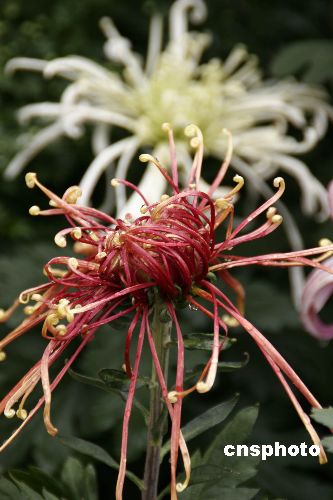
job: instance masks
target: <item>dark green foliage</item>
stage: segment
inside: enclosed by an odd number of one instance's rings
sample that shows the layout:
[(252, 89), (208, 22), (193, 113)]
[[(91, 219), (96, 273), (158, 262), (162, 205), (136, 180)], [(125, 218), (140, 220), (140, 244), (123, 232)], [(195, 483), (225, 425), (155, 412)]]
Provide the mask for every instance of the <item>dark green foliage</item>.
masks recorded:
[(99, 496), (95, 470), (91, 464), (84, 465), (75, 458), (69, 457), (63, 466), (59, 477), (55, 478), (34, 467), (30, 467), (27, 471), (16, 470), (10, 471), (8, 475), (10, 480), (5, 477), (0, 478), (0, 498), (4, 500), (98, 500)]
[[(192, 420), (182, 427), (182, 431), (185, 441), (187, 442), (195, 438), (200, 435), (204, 432), (219, 424), (225, 420), (233, 409), (237, 402), (238, 398), (236, 395), (235, 397), (216, 406), (209, 409)], [(161, 452), (162, 459), (170, 450), (170, 441), (168, 440), (163, 446)]]
[(242, 410), (220, 431), (204, 453), (198, 451), (193, 458), (193, 469), (190, 486), (181, 494), (180, 498), (187, 500), (200, 500), (203, 498), (211, 499), (224, 498), (242, 500), (254, 498), (259, 489), (238, 487), (255, 476), (257, 472), (256, 468), (259, 464), (260, 458), (256, 457), (229, 457), (224, 454), (224, 446), (241, 444), (249, 438), (258, 415), (258, 408), (250, 407)]
[[(113, 469), (118, 470), (119, 466), (118, 462), (113, 459), (104, 449), (94, 444), (84, 440), (72, 437), (60, 437), (60, 442), (71, 449), (105, 464)], [(143, 487), (143, 482), (134, 474), (127, 470), (126, 475), (141, 491)]]
[[(312, 409), (311, 417), (316, 421), (321, 424), (328, 428), (333, 432), (333, 406), (328, 408), (318, 409)], [(331, 435), (323, 438), (322, 443), (328, 452), (333, 453), (333, 436)]]
[(330, 408), (316, 409), (317, 408), (312, 409), (311, 417), (316, 421), (321, 424), (329, 428), (333, 428), (333, 407), (328, 407)]
[(302, 79), (308, 83), (319, 84), (332, 82), (333, 78), (333, 40), (305, 40), (307, 41), (298, 42), (287, 45), (273, 60), (272, 67), (273, 74), (278, 77), (285, 76), (292, 74), (302, 76)]
[[(213, 333), (190, 333), (183, 336), (184, 340), (184, 345), (185, 349), (192, 350), (198, 350), (211, 351), (213, 344)], [(233, 340), (225, 337), (220, 336), (220, 342), (223, 343), (223, 349), (227, 349), (232, 345)]]

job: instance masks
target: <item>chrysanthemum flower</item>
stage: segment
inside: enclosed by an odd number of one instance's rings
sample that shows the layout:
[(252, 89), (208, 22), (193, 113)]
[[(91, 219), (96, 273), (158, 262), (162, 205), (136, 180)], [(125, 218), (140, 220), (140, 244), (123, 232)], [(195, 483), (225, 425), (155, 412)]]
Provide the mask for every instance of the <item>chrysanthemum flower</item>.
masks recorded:
[[(309, 276), (306, 281), (304, 286), (301, 304), (300, 315), (302, 321), (307, 331), (319, 339), (324, 340), (329, 340), (333, 338), (333, 324), (325, 324), (319, 316), (320, 312), (333, 295), (333, 275), (326, 273), (319, 269), (315, 269)], [(330, 209), (331, 218), (333, 218), (333, 181), (331, 181), (328, 187), (328, 202)], [(333, 257), (329, 257), (324, 263), (326, 268), (333, 269)]]
[[(245, 182), (241, 176), (235, 175), (236, 186), (224, 197), (213, 200), (212, 196), (225, 175), (231, 153), (230, 133), (227, 157), (207, 193), (198, 189), (203, 157), (203, 143), (201, 131), (194, 124), (186, 128), (186, 134), (196, 151), (186, 186), (182, 191), (179, 187), (177, 164), (172, 131), (166, 123), (163, 128), (168, 133), (171, 152), (171, 174), (151, 155), (141, 155), (141, 162), (152, 162), (169, 187), (169, 194), (165, 193), (157, 203), (149, 204), (141, 191), (126, 180), (114, 179), (111, 183), (116, 187), (122, 185), (132, 188), (141, 197), (141, 216), (115, 219), (97, 210), (75, 204), (81, 191), (78, 187), (69, 188), (61, 199), (42, 184), (34, 173), (27, 173), (26, 180), (28, 187), (39, 187), (50, 200), (50, 208), (43, 210), (36, 206), (31, 207), (30, 213), (35, 216), (65, 215), (69, 226), (56, 234), (55, 241), (60, 247), (65, 247), (68, 236), (85, 248), (85, 258), (59, 257), (51, 259), (44, 267), (48, 282), (23, 292), (10, 311), (2, 313), (2, 319), (6, 319), (20, 302), (25, 304), (26, 319), (0, 342), (0, 350), (38, 324), (47, 343), (43, 356), (17, 384), (0, 403), (0, 410), (8, 417), (17, 416), (24, 421), (0, 449), (5, 448), (40, 408), (44, 404), (44, 421), (48, 432), (53, 436), (57, 431), (50, 417), (51, 394), (83, 348), (93, 337), (102, 324), (111, 324), (118, 317), (129, 316), (131, 321), (125, 341), (124, 368), (130, 380), (123, 422), (120, 468), (115, 497), (121, 500), (125, 475), (128, 438), (128, 429), (144, 340), (148, 342), (158, 380), (171, 422), (171, 490), (173, 499), (187, 486), (190, 476), (190, 459), (181, 431), (181, 413), (183, 399), (192, 392), (207, 393), (212, 387), (216, 377), (219, 357), (229, 326), (239, 324), (254, 340), (277, 376), (314, 442), (320, 447), (320, 462), (326, 462), (325, 453), (315, 430), (290, 387), (291, 382), (313, 407), (320, 408), (320, 405), (292, 368), (273, 346), (244, 316), (244, 289), (230, 272), (234, 268), (252, 265), (285, 267), (306, 265), (325, 270), (319, 261), (333, 252), (333, 244), (296, 252), (271, 254), (248, 257), (233, 254), (232, 249), (250, 241), (267, 236), (281, 224), (282, 218), (273, 206), (281, 196), (285, 187), (283, 179), (277, 176), (274, 181), (276, 193), (234, 228), (233, 223), (233, 198)], [(196, 308), (213, 321), (213, 333), (212, 353), (194, 387), (184, 387), (184, 352), (183, 335), (177, 318), (179, 301)], [(151, 316), (157, 300), (163, 304), (176, 332), (177, 346), (177, 367), (175, 381), (169, 382), (165, 379), (152, 330)], [(81, 341), (79, 345), (60, 371), (50, 380), (49, 369), (74, 339)], [(31, 410), (26, 409), (27, 398), (41, 381), (44, 395)], [(186, 474), (185, 483), (176, 484), (177, 465), (179, 448), (183, 458)], [(235, 304), (214, 282), (213, 275), (220, 278), (237, 298)], [(266, 212), (266, 220), (255, 229), (245, 232), (250, 223)], [(216, 241), (216, 231), (225, 228), (225, 236), (220, 242)], [(131, 361), (131, 348), (136, 341), (135, 358)]]
[[(207, 13), (203, 0), (176, 0), (170, 9), (169, 24), (169, 42), (162, 52), (163, 23), (160, 15), (152, 16), (146, 62), (131, 49), (131, 43), (119, 33), (110, 19), (102, 18), (101, 26), (107, 38), (105, 53), (109, 60), (123, 67), (121, 74), (110, 70), (84, 57), (70, 56), (48, 61), (25, 58), (15, 58), (8, 63), (8, 71), (24, 70), (39, 71), (47, 78), (60, 76), (70, 81), (58, 102), (43, 102), (25, 106), (19, 112), (19, 119), (23, 124), (35, 119), (43, 126), (37, 134), (27, 139), (27, 145), (12, 161), (4, 173), (8, 179), (16, 176), (37, 153), (63, 135), (76, 139), (83, 134), (85, 124), (93, 124), (92, 144), (95, 158), (84, 173), (80, 183), (83, 194), (79, 204), (88, 205), (97, 183), (105, 171), (110, 175), (109, 167), (113, 168), (115, 177), (126, 178), (130, 164), (139, 149), (148, 149), (167, 166), (168, 160), (167, 144), (159, 126), (166, 121), (172, 125), (178, 145), (178, 161), (182, 168), (180, 175), (183, 186), (191, 167), (190, 152), (181, 132), (188, 123), (196, 123), (203, 132), (207, 153), (221, 160), (226, 152), (227, 142), (218, 132), (224, 127), (232, 132), (234, 140), (234, 153), (231, 164), (242, 175), (250, 181), (252, 188), (266, 198), (272, 196), (269, 180), (281, 169), (296, 179), (302, 191), (301, 203), (304, 214), (317, 214), (322, 218), (327, 217), (327, 206), (324, 188), (303, 162), (295, 157), (312, 149), (326, 132), (328, 118), (333, 116), (325, 92), (320, 88), (299, 83), (292, 79), (280, 81), (263, 81), (256, 57), (249, 54), (244, 46), (236, 46), (224, 62), (214, 58), (205, 64), (200, 64), (201, 55), (211, 40), (207, 34), (188, 31), (188, 12), (192, 22), (202, 21)], [(143, 174), (139, 187), (150, 203), (157, 201), (166, 188), (166, 180), (148, 168)], [(293, 251), (303, 248), (302, 238), (292, 216), (280, 202), (278, 208), (284, 218), (284, 228)], [(120, 186), (112, 203), (116, 204), (118, 216), (122, 217), (128, 212), (134, 214), (139, 202), (138, 193), (133, 193), (127, 200), (125, 186)], [(291, 284), (295, 306), (299, 307), (304, 278), (301, 269), (293, 269)], [(110, 144), (110, 130), (117, 126), (129, 133), (126, 138)], [(208, 186), (201, 177), (199, 187), (205, 191)], [(221, 197), (225, 192), (218, 188), (216, 194)], [(292, 130), (302, 137), (296, 141)]]
[[(224, 127), (231, 131), (234, 139), (234, 154), (231, 163), (239, 173), (252, 180), (253, 187), (267, 198), (272, 194), (266, 180), (273, 177), (280, 168), (297, 179), (302, 192), (302, 207), (305, 213), (327, 215), (327, 207), (323, 187), (303, 162), (294, 157), (313, 148), (326, 131), (328, 116), (332, 116), (325, 92), (320, 88), (299, 83), (292, 79), (280, 81), (263, 81), (256, 57), (249, 54), (244, 46), (236, 46), (224, 62), (215, 58), (204, 64), (200, 64), (201, 55), (211, 40), (207, 34), (188, 31), (188, 12), (192, 22), (202, 21), (207, 13), (203, 0), (176, 0), (170, 9), (169, 22), (169, 38), (166, 48), (162, 52), (162, 17), (155, 14), (151, 20), (149, 41), (145, 63), (131, 48), (131, 43), (119, 33), (110, 19), (102, 18), (101, 26), (107, 38), (105, 53), (109, 60), (123, 67), (122, 73), (112, 71), (84, 57), (70, 56), (48, 61), (18, 57), (8, 62), (7, 71), (25, 70), (40, 71), (47, 78), (60, 76), (70, 81), (58, 102), (42, 102), (23, 107), (19, 112), (19, 119), (23, 124), (36, 119), (44, 126), (12, 161), (4, 173), (8, 179), (16, 176), (38, 152), (61, 136), (78, 137), (83, 133), (85, 124), (92, 124), (94, 129), (92, 144), (96, 157), (83, 175), (80, 185), (83, 192), (81, 204), (88, 204), (98, 180), (109, 165), (115, 162), (115, 177), (126, 178), (130, 163), (140, 148), (148, 148), (166, 164), (168, 159), (167, 144), (160, 128), (161, 123), (167, 121), (172, 125), (179, 147), (179, 161), (183, 169), (181, 176), (184, 182), (192, 165), (188, 146), (183, 140), (182, 130), (188, 123), (196, 123), (203, 132), (207, 153), (219, 159), (223, 159), (228, 143), (218, 132)], [(156, 201), (166, 188), (166, 180), (146, 169), (139, 187), (150, 203)], [(127, 212), (134, 213), (138, 205), (138, 196), (134, 193), (126, 204), (126, 193), (122, 185), (116, 195), (118, 215), (122, 216)], [(129, 136), (110, 145), (109, 132), (114, 126), (126, 130)], [(295, 140), (289, 129), (296, 129), (301, 140)], [(291, 227), (289, 236), (296, 246), (297, 240)], [(199, 187), (205, 190), (206, 186), (202, 179)]]

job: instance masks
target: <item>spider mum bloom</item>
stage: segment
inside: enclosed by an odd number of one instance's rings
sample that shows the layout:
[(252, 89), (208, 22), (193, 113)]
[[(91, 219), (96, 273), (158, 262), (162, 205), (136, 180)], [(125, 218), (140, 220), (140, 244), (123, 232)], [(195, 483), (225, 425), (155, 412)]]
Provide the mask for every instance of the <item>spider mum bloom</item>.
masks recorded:
[[(8, 417), (16, 416), (24, 421), (0, 449), (5, 448), (40, 408), (44, 404), (44, 421), (48, 432), (53, 436), (57, 431), (51, 420), (50, 412), (52, 392), (83, 348), (93, 337), (100, 325), (111, 324), (117, 318), (130, 315), (131, 323), (126, 336), (124, 358), (124, 366), (130, 381), (123, 422), (120, 468), (116, 490), (116, 499), (121, 500), (125, 476), (129, 424), (144, 341), (147, 340), (158, 379), (171, 422), (171, 495), (173, 499), (187, 486), (190, 478), (190, 458), (181, 430), (181, 415), (183, 399), (192, 392), (207, 393), (212, 387), (216, 377), (219, 357), (224, 341), (221, 332), (227, 336), (229, 327), (238, 324), (253, 338), (280, 381), (315, 444), (320, 447), (320, 462), (327, 461), (319, 437), (290, 387), (291, 382), (313, 407), (320, 408), (319, 403), (287, 362), (272, 345), (244, 316), (244, 289), (230, 272), (233, 268), (251, 265), (287, 267), (308, 265), (326, 271), (319, 261), (332, 254), (333, 244), (296, 252), (271, 254), (248, 257), (236, 256), (231, 253), (233, 248), (247, 242), (267, 236), (281, 224), (282, 218), (273, 206), (283, 193), (285, 186), (281, 176), (274, 180), (275, 194), (234, 228), (232, 199), (245, 183), (240, 175), (233, 177), (236, 185), (227, 195), (214, 201), (212, 195), (221, 182), (227, 170), (232, 150), (231, 135), (226, 131), (229, 142), (226, 158), (207, 193), (198, 189), (203, 157), (203, 139), (200, 130), (194, 124), (187, 127), (185, 132), (196, 150), (187, 184), (183, 190), (179, 189), (177, 163), (172, 130), (164, 123), (163, 130), (168, 133), (171, 155), (171, 174), (151, 155), (141, 155), (141, 162), (152, 162), (169, 186), (169, 194), (164, 194), (158, 202), (150, 205), (141, 191), (126, 180), (114, 179), (111, 184), (116, 187), (122, 185), (132, 188), (142, 199), (141, 216), (135, 218), (115, 219), (97, 210), (75, 204), (81, 193), (77, 186), (70, 187), (61, 198), (45, 187), (33, 173), (27, 173), (26, 180), (28, 187), (39, 187), (50, 200), (51, 209), (41, 210), (37, 205), (30, 208), (31, 215), (38, 216), (64, 215), (70, 225), (55, 236), (55, 242), (61, 247), (66, 247), (66, 238), (70, 237), (77, 243), (85, 245), (86, 258), (60, 257), (51, 259), (44, 268), (49, 281), (22, 293), (11, 309), (2, 312), (2, 320), (6, 319), (20, 302), (25, 304), (26, 319), (0, 342), (1, 358), (5, 357), (3, 348), (36, 325), (41, 325), (41, 332), (47, 343), (43, 356), (17, 384), (0, 403), (0, 410)], [(194, 387), (184, 387), (184, 347), (182, 331), (177, 318), (178, 300), (185, 301), (211, 319), (213, 324), (212, 352)], [(177, 344), (177, 367), (174, 385), (166, 381), (151, 327), (151, 315), (156, 295), (162, 300), (176, 332)], [(74, 339), (80, 339), (79, 345), (60, 371), (50, 380), (49, 369)], [(25, 407), (27, 399), (41, 380), (44, 395), (29, 412)], [(219, 276), (238, 297), (235, 304), (213, 282), (212, 273)], [(185, 482), (177, 484), (176, 479), (179, 449), (182, 456), (186, 473)], [(266, 220), (254, 230), (244, 231), (251, 222), (266, 212)], [(215, 234), (220, 225), (225, 227), (225, 238), (220, 242), (216, 241)], [(136, 326), (137, 330), (134, 361), (131, 362), (131, 345), (133, 351)], [(13, 408), (19, 401), (18, 410)]]
[[(230, 165), (251, 182), (251, 187), (266, 199), (273, 195), (269, 180), (281, 169), (296, 179), (302, 192), (301, 205), (305, 214), (327, 218), (328, 212), (324, 187), (297, 156), (311, 150), (326, 133), (328, 119), (333, 116), (324, 91), (317, 87), (299, 83), (293, 79), (278, 81), (263, 81), (256, 57), (248, 53), (244, 46), (236, 46), (225, 60), (213, 59), (205, 64), (200, 64), (201, 56), (210, 41), (209, 34), (188, 31), (188, 17), (194, 24), (204, 20), (206, 13), (204, 0), (176, 0), (171, 7), (169, 17), (169, 41), (162, 51), (163, 20), (159, 14), (151, 18), (146, 61), (132, 50), (130, 41), (120, 34), (111, 20), (107, 18), (101, 19), (101, 27), (107, 38), (104, 48), (108, 59), (122, 68), (121, 72), (111, 71), (89, 59), (73, 55), (48, 61), (17, 57), (7, 63), (8, 72), (19, 70), (41, 71), (47, 79), (58, 75), (70, 82), (57, 102), (42, 102), (25, 106), (19, 110), (19, 120), (24, 124), (35, 120), (43, 127), (35, 136), (26, 138), (26, 147), (11, 161), (4, 174), (9, 179), (14, 177), (43, 149), (63, 135), (75, 139), (84, 134), (84, 126), (89, 124), (93, 126), (92, 145), (95, 158), (84, 173), (80, 185), (83, 193), (79, 203), (87, 206), (102, 174), (126, 179), (132, 160), (140, 149), (149, 150), (153, 156), (158, 156), (164, 164), (168, 164), (168, 147), (159, 125), (166, 120), (172, 125), (178, 146), (178, 163), (181, 167), (180, 180), (185, 186), (191, 167), (191, 157), (188, 145), (183, 139), (183, 128), (189, 123), (196, 123), (203, 132), (207, 154), (220, 160), (225, 157), (227, 142), (219, 132), (224, 127), (232, 132), (234, 140), (234, 154)], [(146, 169), (138, 187), (150, 203), (156, 202), (166, 189), (166, 180), (151, 169)], [(118, 215), (123, 218), (127, 211), (138, 216), (139, 196), (134, 192), (128, 200), (124, 186), (120, 186), (114, 196), (106, 196), (104, 206), (109, 210), (115, 203)], [(284, 218), (284, 229), (293, 251), (304, 247), (302, 237), (292, 216), (284, 205), (279, 201), (278, 209)], [(301, 269), (292, 269), (290, 273), (293, 298), (296, 308), (300, 306), (300, 291), (304, 284), (304, 276)], [(110, 144), (110, 132), (114, 127), (123, 129), (129, 136)], [(205, 191), (209, 188), (202, 176), (198, 187)], [(221, 198), (226, 191), (218, 187), (214, 194)], [(296, 131), (300, 139), (296, 140), (292, 131)]]
[[(162, 51), (163, 24), (161, 15), (154, 15), (151, 20), (146, 61), (131, 49), (131, 43), (119, 33), (111, 20), (107, 18), (101, 19), (101, 27), (107, 38), (104, 48), (107, 59), (123, 67), (122, 73), (112, 71), (84, 57), (70, 56), (47, 61), (25, 58), (16, 58), (8, 62), (7, 68), (10, 73), (19, 70), (41, 71), (46, 78), (59, 76), (71, 81), (57, 102), (43, 102), (25, 106), (19, 112), (19, 119), (23, 124), (35, 119), (44, 126), (12, 161), (4, 173), (8, 179), (16, 176), (35, 155), (50, 143), (65, 135), (75, 139), (84, 132), (84, 125), (92, 124), (94, 129), (92, 143), (96, 157), (84, 174), (80, 184), (83, 193), (80, 204), (88, 204), (98, 180), (104, 171), (115, 161), (115, 178), (126, 178), (130, 162), (140, 148), (150, 148), (152, 155), (157, 156), (166, 164), (168, 159), (168, 147), (159, 125), (166, 120), (172, 125), (179, 146), (178, 159), (183, 168), (182, 181), (186, 181), (191, 165), (190, 151), (182, 135), (183, 128), (189, 123), (196, 123), (203, 132), (207, 153), (219, 159), (223, 159), (228, 143), (218, 132), (224, 127), (233, 133), (235, 153), (231, 163), (239, 173), (252, 180), (253, 186), (267, 198), (272, 194), (266, 181), (280, 169), (295, 177), (302, 191), (302, 207), (306, 214), (320, 213), (323, 217), (327, 216), (324, 188), (303, 162), (294, 157), (313, 148), (326, 132), (328, 117), (333, 115), (323, 89), (296, 82), (292, 79), (280, 81), (263, 81), (256, 57), (248, 53), (244, 46), (236, 46), (224, 62), (214, 58), (205, 64), (200, 64), (201, 55), (211, 40), (208, 34), (188, 31), (188, 15), (194, 24), (204, 20), (207, 9), (203, 0), (177, 0), (172, 5), (169, 16), (169, 38), (166, 48)], [(150, 202), (157, 201), (166, 189), (166, 180), (147, 170), (140, 183), (140, 189)], [(118, 215), (123, 216), (127, 212), (134, 213), (138, 205), (138, 194), (133, 194), (126, 205), (126, 190), (120, 187), (116, 196)], [(128, 133), (128, 137), (112, 144), (108, 141), (111, 127), (120, 127)], [(290, 128), (297, 129), (301, 136), (299, 142), (288, 132)], [(202, 179), (199, 187), (205, 191), (207, 187)], [(290, 237), (293, 241), (294, 228), (290, 228)]]

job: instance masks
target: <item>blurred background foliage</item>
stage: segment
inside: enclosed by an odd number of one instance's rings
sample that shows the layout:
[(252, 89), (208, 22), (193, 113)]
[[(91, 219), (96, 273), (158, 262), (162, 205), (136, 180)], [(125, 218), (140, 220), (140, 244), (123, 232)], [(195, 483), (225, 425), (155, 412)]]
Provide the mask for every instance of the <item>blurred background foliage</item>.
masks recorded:
[[(208, 17), (202, 28), (213, 35), (213, 41), (205, 57), (225, 57), (234, 45), (241, 42), (260, 58), (265, 75), (271, 78), (292, 75), (323, 86), (332, 94), (333, 66), (333, 2), (326, 0), (311, 2), (271, 0), (208, 0)], [(11, 57), (20, 56), (44, 58), (77, 54), (105, 63), (102, 47), (104, 39), (98, 27), (99, 18), (106, 15), (112, 17), (121, 33), (130, 39), (137, 52), (144, 53), (147, 41), (149, 14), (157, 8), (166, 14), (172, 1), (152, 0), (59, 0), (55, 2), (15, 0), (2, 0), (0, 4), (0, 70)], [(11, 447), (0, 457), (1, 471), (23, 469), (4, 476), (0, 483), (0, 498), (69, 498), (111, 498), (116, 476), (104, 461), (86, 465), (96, 457), (80, 454), (66, 460), (74, 451), (48, 436), (38, 415)], [(236, 273), (247, 289), (246, 315), (274, 344), (302, 377), (324, 406), (332, 404), (333, 345), (323, 345), (305, 333), (291, 303), (287, 274), (284, 270), (253, 269)], [(125, 326), (119, 324), (116, 331), (103, 328), (75, 365), (72, 377), (68, 375), (54, 395), (52, 413), (62, 435), (78, 437), (101, 445), (118, 460), (123, 402), (118, 394), (77, 382), (79, 374), (97, 379), (100, 369), (121, 369)], [(260, 402), (259, 416), (250, 439), (254, 443), (299, 443), (308, 440), (306, 433), (273, 373), (252, 342), (243, 332), (236, 329), (234, 333), (237, 342), (221, 356), (223, 362), (244, 361), (246, 351), (250, 360), (241, 369), (229, 370), (224, 367), (213, 391), (207, 395), (195, 395), (185, 400), (184, 421), (188, 421), (239, 391), (238, 409)], [(8, 306), (20, 290), (43, 280), (41, 267), (50, 257), (60, 253), (53, 243), (53, 234), (62, 227), (63, 221), (33, 219), (27, 212), (30, 205), (46, 203), (38, 192), (27, 190), (22, 176), (12, 182), (0, 181), (0, 299), (2, 308)], [(262, 461), (256, 477), (244, 474), (246, 488), (231, 495), (223, 490), (226, 498), (287, 498), (291, 500), (333, 499), (333, 459), (328, 465), (318, 466), (313, 458), (292, 457)], [(59, 80), (45, 81), (38, 75), (22, 73), (9, 77), (0, 71), (0, 171), (20, 147), (17, 138), (22, 132), (15, 119), (16, 110), (25, 103), (57, 99), (64, 84)], [(39, 155), (33, 162), (33, 171), (43, 171), (42, 180), (59, 193), (77, 182), (78, 175), (92, 159), (88, 133), (76, 142), (63, 139)], [(28, 334), (8, 349), (8, 360), (0, 366), (1, 395), (5, 393), (41, 354), (44, 344), (37, 331)], [(284, 200), (295, 216), (308, 246), (315, 245), (321, 236), (333, 236), (332, 223), (319, 224), (312, 219), (307, 219), (299, 212), (297, 188), (290, 179)], [(332, 178), (333, 156), (330, 130), (324, 141), (304, 159), (324, 185)], [(141, 477), (146, 432), (138, 412), (133, 415), (129, 452), (129, 467)], [(288, 249), (281, 229), (264, 242), (251, 244), (251, 253)], [(211, 327), (196, 311), (183, 311), (183, 331), (209, 331)], [(189, 449), (201, 449), (201, 458), (196, 453), (196, 460), (202, 460), (208, 438), (212, 441), (223, 428), (214, 427), (201, 437), (195, 438)], [(43, 490), (41, 484), (49, 484), (46, 479), (36, 478), (41, 472), (27, 472), (32, 465), (62, 480)], [(187, 367), (203, 361), (208, 352), (187, 351)], [(1, 417), (0, 432), (2, 437), (11, 432), (12, 423)], [(168, 464), (163, 464), (161, 486), (167, 486)], [(139, 498), (137, 491), (129, 483), (126, 498)], [(2, 334), (17, 323), (18, 314), (6, 325), (1, 325)], [(238, 215), (248, 212), (246, 200), (237, 206)], [(332, 303), (324, 311), (327, 321), (332, 321)], [(95, 483), (99, 485), (99, 497), (95, 494)], [(86, 477), (83, 489), (81, 477)], [(26, 127), (27, 134), (34, 131)]]

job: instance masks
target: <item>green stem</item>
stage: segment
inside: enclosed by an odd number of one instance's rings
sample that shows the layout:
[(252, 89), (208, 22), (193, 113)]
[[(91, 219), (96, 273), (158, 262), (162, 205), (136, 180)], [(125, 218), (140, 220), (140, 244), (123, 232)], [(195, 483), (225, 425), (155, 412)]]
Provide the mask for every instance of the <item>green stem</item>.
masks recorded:
[[(161, 390), (154, 364), (152, 360), (152, 370), (150, 394), (150, 403), (148, 427), (147, 451), (144, 474), (144, 489), (142, 495), (142, 500), (156, 500), (157, 496), (159, 473), (161, 458), (161, 449), (163, 437), (165, 431), (167, 414), (165, 406), (163, 402)], [(158, 302), (154, 307), (153, 314), (152, 329), (152, 333), (161, 367), (166, 381), (167, 382), (168, 363), (171, 326), (171, 321), (161, 321), (161, 311), (164, 305)]]

